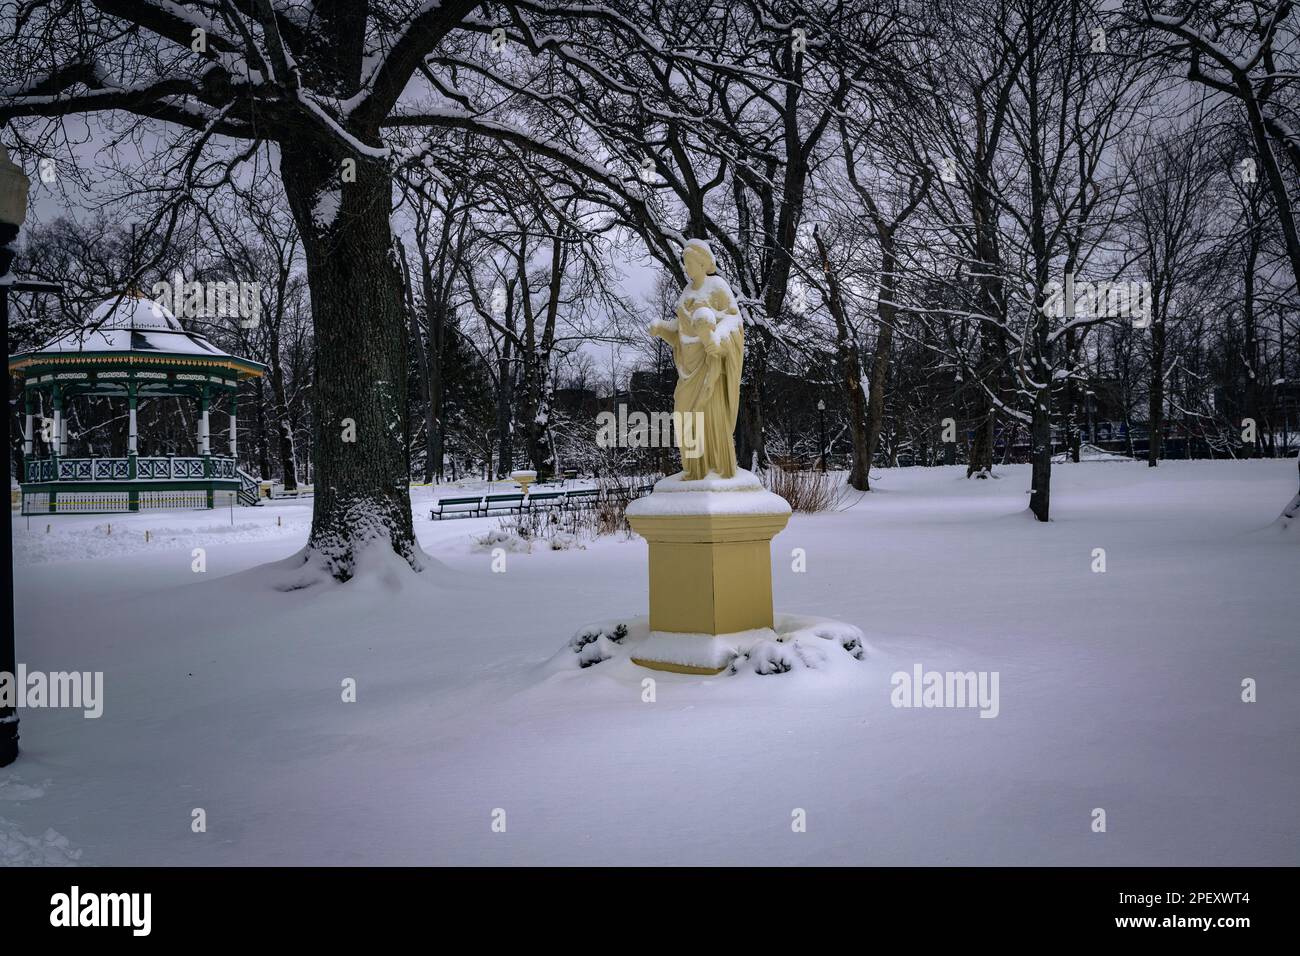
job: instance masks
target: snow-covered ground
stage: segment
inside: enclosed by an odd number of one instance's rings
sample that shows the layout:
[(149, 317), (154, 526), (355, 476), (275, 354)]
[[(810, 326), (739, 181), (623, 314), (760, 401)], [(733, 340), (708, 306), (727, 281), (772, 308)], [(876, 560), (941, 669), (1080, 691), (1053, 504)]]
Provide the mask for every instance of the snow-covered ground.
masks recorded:
[[(311, 502), (226, 511), (14, 520), (18, 657), (32, 670), (104, 671), (104, 715), (96, 721), (71, 710), (23, 710), (21, 760), (0, 774), (0, 862), (104, 864), (805, 864), (1300, 864), (1300, 604), (1300, 536), (1272, 524), (1296, 489), (1295, 461), (1090, 463), (1054, 467), (1052, 524), (1041, 526), (1026, 516), (1028, 468), (1003, 468), (1001, 481), (964, 481), (960, 467), (879, 471), (872, 494), (846, 494), (837, 513), (795, 517), (773, 545), (777, 610), (840, 619), (864, 631), (867, 656), (828, 668), (701, 678), (646, 671), (617, 656), (583, 669), (568, 642), (584, 625), (646, 614), (646, 545), (607, 538), (575, 550), (507, 554), (504, 574), (470, 538), (496, 526), (496, 519), (430, 522), (425, 504), (434, 490), (415, 489), (418, 538), (438, 564), (420, 576), (380, 564), (349, 583), (282, 592), (265, 565), (294, 553), (307, 534)], [(924, 670), (999, 673), (997, 718), (969, 709), (895, 708), (891, 674)], [(1241, 702), (1244, 678), (1258, 681), (1258, 702)], [(206, 811), (207, 832), (191, 832), (194, 809)], [(192, 571), (194, 547), (206, 549), (206, 572)], [(1106, 810), (1106, 833), (1093, 832), (1094, 808)], [(356, 703), (342, 701), (345, 679), (356, 680)], [(1094, 573), (1095, 549), (1105, 548), (1106, 573)]]

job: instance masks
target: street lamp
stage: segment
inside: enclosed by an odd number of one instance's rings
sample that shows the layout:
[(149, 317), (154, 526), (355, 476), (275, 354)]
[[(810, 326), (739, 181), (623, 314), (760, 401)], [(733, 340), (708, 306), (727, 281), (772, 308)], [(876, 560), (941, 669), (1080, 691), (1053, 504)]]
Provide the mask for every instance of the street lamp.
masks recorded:
[(821, 469), (824, 474), (827, 470), (826, 455), (826, 438), (824, 418), (825, 404), (824, 400), (819, 399), (817, 406), (819, 417), (820, 447), (820, 453)]
[[(25, 219), (30, 184), (22, 169), (10, 160), (6, 148), (0, 143), (0, 318), (6, 362), (10, 352), (8, 340), (9, 317), (8, 300), (9, 291), (14, 279), (9, 271), (16, 253), (12, 246)], [(14, 595), (12, 560), (3, 562), (5, 580), (0, 581), (0, 612), (4, 613), (0, 627), (0, 678), (9, 674), (8, 682), (14, 693), (13, 706), (0, 706), (0, 767), (7, 766), (17, 758), (18, 750), (17, 675), (14, 635)], [(12, 457), (10, 439), (11, 411), (9, 407), (11, 380), (6, 369), (5, 382), (5, 404), (3, 418), (3, 444), (8, 474)], [(3, 547), (12, 548), (11, 505), (6, 501), (3, 510)]]

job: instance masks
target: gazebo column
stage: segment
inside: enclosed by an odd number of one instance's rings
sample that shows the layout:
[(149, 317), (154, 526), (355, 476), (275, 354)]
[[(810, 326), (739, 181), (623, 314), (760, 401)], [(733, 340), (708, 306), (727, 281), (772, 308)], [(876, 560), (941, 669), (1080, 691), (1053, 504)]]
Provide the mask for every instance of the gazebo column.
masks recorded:
[(137, 399), (136, 385), (131, 381), (128, 385), (128, 398), (129, 416), (127, 453), (129, 458), (138, 456)]
[(229, 446), (229, 452), (231, 457), (237, 461), (237, 392), (232, 389), (230, 396)]
[[(132, 482), (136, 481), (138, 476), (138, 444), (137, 411), (138, 399), (136, 382), (132, 380), (127, 383), (127, 392), (129, 412), (129, 423), (127, 452), (128, 464), (128, 479)], [(128, 506), (130, 512), (139, 512), (139, 489), (133, 485), (128, 490)]]
[(63, 420), (62, 416), (63, 402), (62, 390), (56, 381), (52, 388), (53, 424), (51, 437), (52, 441), (50, 452), (53, 470), (52, 477), (54, 484), (49, 485), (48, 500), (48, 509), (50, 513), (55, 513), (57, 509), (59, 466), (59, 459), (62, 447), (61, 440), (63, 432)]
[(209, 440), (209, 392), (206, 386), (202, 389), (200, 401), (200, 414), (198, 425), (197, 443), (200, 457), (210, 455)]
[(24, 396), (25, 422), (23, 443), (24, 471), (26, 467), (26, 461), (31, 458), (33, 447), (33, 432), (34, 418), (32, 392), (30, 388), (24, 387)]
[[(23, 438), (23, 448), (22, 465), (18, 475), (20, 486), (30, 480), (28, 475), (33, 447), (33, 428), (34, 422), (32, 389), (26, 385), (28, 380), (24, 377), (24, 408), (25, 416)], [(23, 502), (23, 511), (26, 511), (25, 499), (20, 494), (20, 502)]]
[[(203, 469), (205, 478), (211, 480), (213, 476), (213, 467), (210, 458), (210, 426), (209, 416), (210, 394), (208, 386), (204, 385), (201, 391), (200, 403), (201, 413), (199, 423), (199, 451), (204, 460)], [(206, 491), (206, 505), (210, 509), (215, 507), (215, 498), (213, 489), (210, 484)]]
[[(56, 383), (52, 388), (53, 426), (51, 436), (51, 457), (57, 460), (62, 453), (63, 417), (63, 399), (61, 387)], [(57, 464), (55, 472), (57, 480)]]

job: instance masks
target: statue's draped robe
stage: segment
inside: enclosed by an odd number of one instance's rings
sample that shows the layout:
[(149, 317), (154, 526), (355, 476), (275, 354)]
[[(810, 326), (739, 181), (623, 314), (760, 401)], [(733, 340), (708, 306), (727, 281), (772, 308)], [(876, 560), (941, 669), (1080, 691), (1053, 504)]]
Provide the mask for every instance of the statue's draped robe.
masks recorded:
[[(671, 345), (679, 378), (674, 394), (674, 409), (684, 422), (687, 416), (700, 412), (694, 423), (695, 449), (703, 452), (694, 458), (679, 434), (685, 480), (703, 479), (711, 472), (723, 478), (734, 477), (737, 467), (733, 435), (738, 413), (740, 380), (743, 358), (743, 323), (734, 297), (725, 280), (715, 274), (706, 278), (699, 289), (686, 287), (677, 301), (677, 334), (664, 335)], [(692, 319), (700, 308), (712, 310), (717, 319), (716, 324)]]

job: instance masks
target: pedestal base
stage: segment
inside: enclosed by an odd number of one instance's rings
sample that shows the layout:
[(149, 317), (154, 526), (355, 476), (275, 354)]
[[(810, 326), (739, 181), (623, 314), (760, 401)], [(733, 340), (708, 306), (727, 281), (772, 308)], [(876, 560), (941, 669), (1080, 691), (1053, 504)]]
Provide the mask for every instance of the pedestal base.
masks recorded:
[[(628, 519), (633, 529), (648, 541), (649, 553), (649, 627), (652, 632), (673, 634), (680, 651), (668, 659), (633, 658), (635, 662), (649, 668), (693, 674), (717, 674), (726, 666), (725, 662), (715, 666), (706, 644), (693, 651), (688, 645), (711, 641), (712, 636), (773, 628), (773, 607), (770, 542), (786, 525), (791, 515), (786, 501), (762, 489), (754, 478), (754, 487), (735, 491), (657, 491), (629, 506)], [(693, 483), (679, 482), (681, 488)]]
[(679, 664), (669, 662), (648, 660), (634, 657), (630, 659), (637, 665), (650, 669), (699, 676), (715, 676), (723, 672), (729, 665), (713, 668)]

